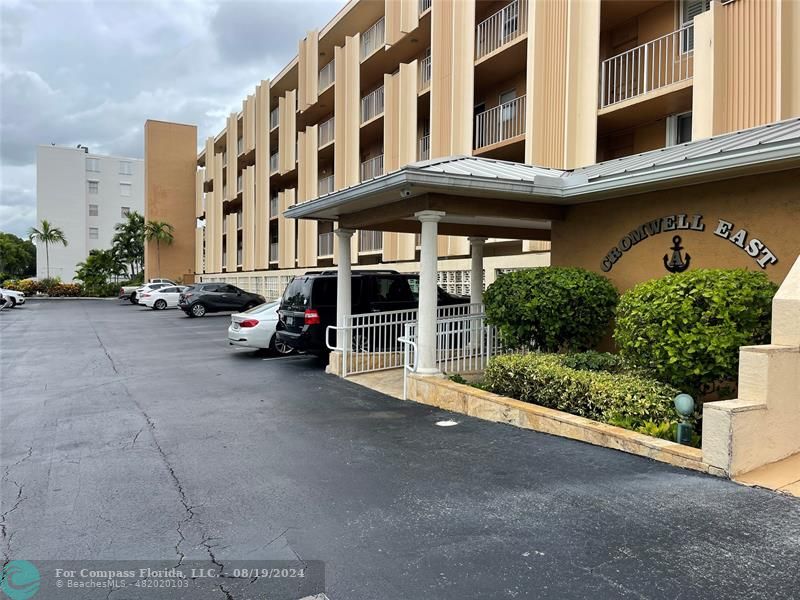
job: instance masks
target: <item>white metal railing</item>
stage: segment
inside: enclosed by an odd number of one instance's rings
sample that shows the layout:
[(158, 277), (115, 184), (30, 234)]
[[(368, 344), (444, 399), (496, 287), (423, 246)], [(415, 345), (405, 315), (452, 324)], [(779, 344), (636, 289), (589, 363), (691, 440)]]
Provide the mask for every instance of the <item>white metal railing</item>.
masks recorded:
[(243, 215), (242, 211), (238, 211), (236, 214), (236, 219), (237, 229), (242, 229), (243, 221)]
[(367, 160), (361, 163), (360, 176), (361, 174), (361, 181), (365, 181), (379, 176), (383, 174), (383, 154), (380, 155)]
[(361, 99), (361, 122), (362, 124), (379, 115), (384, 112), (384, 87), (381, 86), (368, 94)]
[(326, 232), (318, 235), (318, 257), (328, 257), (333, 255), (334, 243), (334, 232)]
[(334, 175), (328, 175), (330, 176), (320, 178), (318, 182), (318, 196), (322, 196), (334, 192)]
[(269, 208), (270, 218), (278, 217), (279, 205), (279, 201), (278, 196), (274, 196), (270, 198), (269, 204)]
[(427, 135), (420, 138), (418, 144), (418, 160), (422, 161), (430, 159), (430, 135)]
[(422, 91), (430, 87), (430, 83), (432, 74), (432, 64), (431, 55), (429, 54), (420, 59), (418, 69), (418, 87), (420, 91)]
[(603, 108), (650, 92), (672, 84), (687, 80), (693, 77), (693, 24), (688, 24), (682, 28), (605, 60), (601, 64), (599, 106)]
[(277, 172), (279, 168), (279, 154), (276, 152), (270, 156), (270, 174)]
[(358, 249), (360, 253), (369, 252), (380, 252), (383, 248), (383, 231), (365, 230), (359, 230)]
[(432, 0), (419, 0), (419, 13), (420, 15), (431, 8), (432, 4)]
[(237, 177), (237, 193), (242, 192), (243, 186), (243, 178), (241, 174), (240, 173)]
[(279, 122), (279, 109), (277, 107), (270, 112), (270, 130), (271, 130), (277, 127)]
[(269, 262), (278, 262), (278, 254), (279, 248), (278, 250), (279, 243), (270, 243), (269, 250)]
[(335, 117), (332, 117), (318, 126), (318, 146), (320, 148), (334, 141), (335, 129)]
[(477, 25), (476, 30), (476, 59), (483, 57), (515, 39), (527, 31), (528, 7), (528, 0), (515, 0)]
[(335, 60), (332, 60), (320, 69), (318, 77), (318, 92), (320, 93), (334, 83), (335, 77)]
[(381, 46), (385, 44), (385, 22), (382, 16), (378, 21), (373, 24), (369, 29), (361, 34), (361, 39), (360, 58), (362, 61), (370, 55)]
[(521, 135), (525, 133), (525, 112), (526, 96), (524, 95), (476, 115), (475, 120), (475, 149), (487, 146)]

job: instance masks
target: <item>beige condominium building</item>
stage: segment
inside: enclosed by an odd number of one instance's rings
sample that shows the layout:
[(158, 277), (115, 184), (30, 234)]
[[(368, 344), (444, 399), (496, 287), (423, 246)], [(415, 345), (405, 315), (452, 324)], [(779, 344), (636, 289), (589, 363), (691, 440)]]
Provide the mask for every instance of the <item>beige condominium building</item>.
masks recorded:
[[(541, 168), (568, 171), (762, 125), (800, 115), (800, 3), (790, 0), (352, 0), (328, 23), (300, 40), (297, 56), (273, 78), (260, 81), (218, 135), (208, 138), (196, 159), (195, 215), (204, 226), (196, 230), (195, 272), (199, 280), (227, 280), (276, 298), (292, 275), (337, 264), (334, 228), (359, 223), (351, 242), (351, 263), (361, 268), (419, 269), (419, 222), (378, 232), (369, 228), (370, 220), (392, 221), (391, 206), (380, 216), (331, 220), (286, 218), (283, 212), (422, 161), (461, 156), (534, 165)], [(553, 257), (553, 264), (602, 263), (581, 237), (586, 225), (555, 233), (550, 227), (515, 229), (515, 215), (500, 206), (472, 233), (471, 222), (476, 208), (488, 200), (464, 195), (455, 203), (447, 199), (448, 220), (438, 225), (439, 282), (454, 292), (469, 293), (471, 234), (486, 237), (483, 266), (486, 285), (502, 270), (549, 264), (551, 235), (568, 240), (574, 256)], [(624, 209), (625, 200), (612, 212), (577, 214), (572, 222), (606, 223), (609, 230)], [(560, 207), (551, 215), (542, 207), (538, 218), (548, 222), (573, 209)], [(425, 209), (437, 211), (437, 194), (428, 190)], [(589, 227), (600, 247), (604, 228)], [(412, 202), (413, 190), (403, 189), (396, 198), (402, 206), (404, 192)], [(650, 266), (621, 283), (641, 279)], [(501, 169), (508, 162), (481, 162)]]

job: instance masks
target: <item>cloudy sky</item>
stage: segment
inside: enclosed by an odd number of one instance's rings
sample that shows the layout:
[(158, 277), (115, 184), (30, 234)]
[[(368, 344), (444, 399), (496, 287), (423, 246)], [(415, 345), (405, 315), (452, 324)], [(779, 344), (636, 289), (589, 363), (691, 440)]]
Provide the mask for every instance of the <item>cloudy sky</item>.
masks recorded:
[(241, 101), (260, 79), (273, 76), (296, 54), (298, 41), (310, 28), (323, 26), (345, 3), (341, 0), (0, 0), (0, 230), (22, 235), (36, 221), (35, 148), (38, 144), (88, 145), (91, 152), (143, 157), (143, 123), (148, 118), (197, 124), (200, 141), (223, 128), (226, 114), (241, 108)]

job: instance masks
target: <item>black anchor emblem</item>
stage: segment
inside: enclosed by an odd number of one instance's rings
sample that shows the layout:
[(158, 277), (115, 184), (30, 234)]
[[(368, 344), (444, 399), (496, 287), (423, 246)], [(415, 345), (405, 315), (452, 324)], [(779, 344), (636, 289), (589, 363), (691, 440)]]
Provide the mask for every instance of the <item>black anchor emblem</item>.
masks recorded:
[(663, 258), (664, 265), (667, 270), (672, 273), (680, 273), (689, 268), (691, 257), (687, 252), (685, 255), (685, 261), (681, 255), (681, 251), (684, 248), (680, 245), (682, 240), (681, 237), (677, 235), (673, 237), (672, 255), (670, 259), (668, 254), (665, 254)]

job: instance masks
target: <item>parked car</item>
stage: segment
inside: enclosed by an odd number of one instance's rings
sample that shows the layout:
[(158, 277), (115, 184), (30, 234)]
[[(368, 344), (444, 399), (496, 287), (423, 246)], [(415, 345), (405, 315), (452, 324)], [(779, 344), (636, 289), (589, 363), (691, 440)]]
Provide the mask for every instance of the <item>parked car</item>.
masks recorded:
[(156, 310), (162, 310), (168, 308), (177, 308), (180, 294), (188, 288), (188, 286), (168, 286), (156, 289), (145, 292), (138, 296), (138, 303)]
[(17, 305), (23, 305), (25, 302), (25, 293), (14, 290), (0, 288), (0, 295), (9, 300), (10, 304), (9, 308), (12, 308)]
[(163, 282), (159, 282), (155, 283), (149, 283), (139, 287), (131, 293), (130, 300), (131, 304), (138, 304), (140, 300), (138, 300), (141, 295), (149, 292), (155, 290), (170, 286), (176, 284), (172, 284)]
[(179, 297), (178, 305), (189, 317), (203, 317), (206, 313), (228, 311), (245, 311), (265, 302), (265, 298), (260, 295), (247, 292), (230, 284), (213, 282), (195, 284), (186, 289)]
[[(136, 304), (137, 290), (143, 286), (141, 285), (135, 285), (131, 286), (121, 286), (118, 296), (118, 299), (123, 300), (129, 300), (132, 304)], [(157, 283), (162, 283), (166, 285), (177, 285), (172, 280), (160, 278), (149, 279), (148, 284)]]
[(231, 323), (228, 330), (228, 340), (230, 345), (260, 349), (268, 349), (279, 354), (291, 354), (294, 350), (276, 338), (276, 328), (278, 321), (278, 309), (280, 305), (280, 301), (275, 301), (256, 306), (247, 311), (240, 313), (236, 313), (231, 316)]
[[(325, 338), (327, 327), (336, 324), (336, 310), (337, 278), (334, 271), (317, 273), (311, 272), (294, 278), (287, 287), (280, 302), (279, 315), (280, 319), (277, 332), (278, 339), (296, 350), (318, 355), (326, 354), (328, 350)], [(376, 271), (353, 271), (351, 283), (351, 314), (358, 314), (408, 309), (416, 309), (418, 304), (419, 279), (417, 275), (402, 274), (395, 271)], [(469, 297), (454, 295), (438, 288), (438, 306), (469, 304)], [(389, 345), (395, 340), (385, 340)]]

